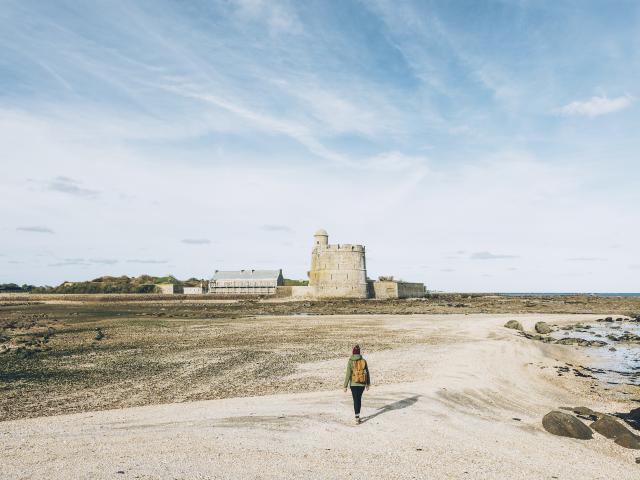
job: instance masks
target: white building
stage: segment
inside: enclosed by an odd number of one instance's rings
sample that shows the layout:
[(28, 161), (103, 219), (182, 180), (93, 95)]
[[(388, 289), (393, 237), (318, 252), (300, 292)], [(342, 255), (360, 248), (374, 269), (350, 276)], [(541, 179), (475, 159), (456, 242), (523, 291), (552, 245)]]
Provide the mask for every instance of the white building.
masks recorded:
[(160, 294), (174, 294), (174, 285), (172, 284), (157, 284), (156, 287)]
[(201, 286), (184, 286), (183, 289), (183, 293), (186, 295), (199, 295), (203, 294), (203, 287)]
[(274, 295), (278, 286), (282, 286), (284, 282), (281, 269), (277, 270), (251, 270), (229, 271), (220, 271), (216, 270), (209, 283), (209, 293), (221, 295)]

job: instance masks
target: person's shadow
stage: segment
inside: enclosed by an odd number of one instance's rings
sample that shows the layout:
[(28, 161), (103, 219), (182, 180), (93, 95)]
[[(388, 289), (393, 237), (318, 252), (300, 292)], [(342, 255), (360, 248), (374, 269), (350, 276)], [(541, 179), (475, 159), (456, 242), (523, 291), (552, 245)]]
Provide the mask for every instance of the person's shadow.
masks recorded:
[(421, 395), (415, 395), (410, 397), (393, 402), (378, 409), (378, 411), (370, 415), (361, 418), (361, 422), (363, 423), (371, 420), (378, 416), (388, 412), (405, 408), (409, 407), (413, 405), (417, 402)]

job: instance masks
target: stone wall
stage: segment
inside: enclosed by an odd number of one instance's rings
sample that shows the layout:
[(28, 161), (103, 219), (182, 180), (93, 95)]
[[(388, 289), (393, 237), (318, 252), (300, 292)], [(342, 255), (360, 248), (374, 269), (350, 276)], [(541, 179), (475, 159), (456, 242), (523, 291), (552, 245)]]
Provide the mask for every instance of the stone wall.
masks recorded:
[(290, 294), (293, 298), (300, 299), (313, 299), (315, 296), (314, 288), (309, 286), (293, 286), (288, 288), (292, 289)]
[(424, 297), (426, 293), (426, 289), (424, 284), (422, 283), (398, 282), (398, 298), (419, 298)]
[(381, 299), (398, 298), (398, 283), (394, 281), (373, 281), (373, 297), (377, 299)]
[(414, 283), (389, 280), (373, 281), (373, 290), (374, 298), (379, 299), (402, 298), (417, 298), (424, 297), (426, 291), (423, 283)]

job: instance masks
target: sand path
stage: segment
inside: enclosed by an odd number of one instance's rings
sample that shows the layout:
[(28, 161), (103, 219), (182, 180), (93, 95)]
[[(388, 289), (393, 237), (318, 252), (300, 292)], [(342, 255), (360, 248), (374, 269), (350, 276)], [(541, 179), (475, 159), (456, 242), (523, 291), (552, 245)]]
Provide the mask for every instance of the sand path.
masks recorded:
[[(350, 397), (340, 390), (162, 405), (13, 421), (0, 423), (0, 441), (3, 459), (0, 478), (384, 478), (627, 479), (640, 478), (640, 466), (635, 463), (636, 452), (622, 448), (596, 434), (594, 440), (582, 441), (552, 436), (540, 427), (543, 414), (562, 405), (583, 405), (607, 411), (625, 407), (588, 388), (593, 380), (569, 377), (558, 378), (553, 366), (584, 360), (574, 347), (551, 346), (527, 340), (500, 326), (509, 318), (519, 318), (528, 329), (538, 320), (565, 322), (596, 318), (583, 315), (423, 315), (386, 318), (396, 328), (427, 329), (447, 341), (366, 355), (371, 365), (373, 378), (390, 367), (418, 370), (407, 374), (416, 380), (375, 387), (365, 394), (362, 426), (353, 426)], [(312, 370), (334, 368), (340, 380), (345, 362), (330, 362), (304, 366)], [(304, 372), (293, 379), (304, 393)]]

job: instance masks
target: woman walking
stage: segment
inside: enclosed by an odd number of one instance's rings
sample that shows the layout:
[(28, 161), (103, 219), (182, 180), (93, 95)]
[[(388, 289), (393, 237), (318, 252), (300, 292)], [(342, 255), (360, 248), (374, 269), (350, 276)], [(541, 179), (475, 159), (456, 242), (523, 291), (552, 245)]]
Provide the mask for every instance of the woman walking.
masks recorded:
[(368, 390), (370, 385), (370, 377), (367, 362), (361, 355), (359, 345), (355, 345), (352, 351), (352, 356), (349, 358), (344, 383), (344, 392), (350, 386), (353, 399), (355, 418), (355, 423), (360, 424), (361, 399), (365, 388)]

